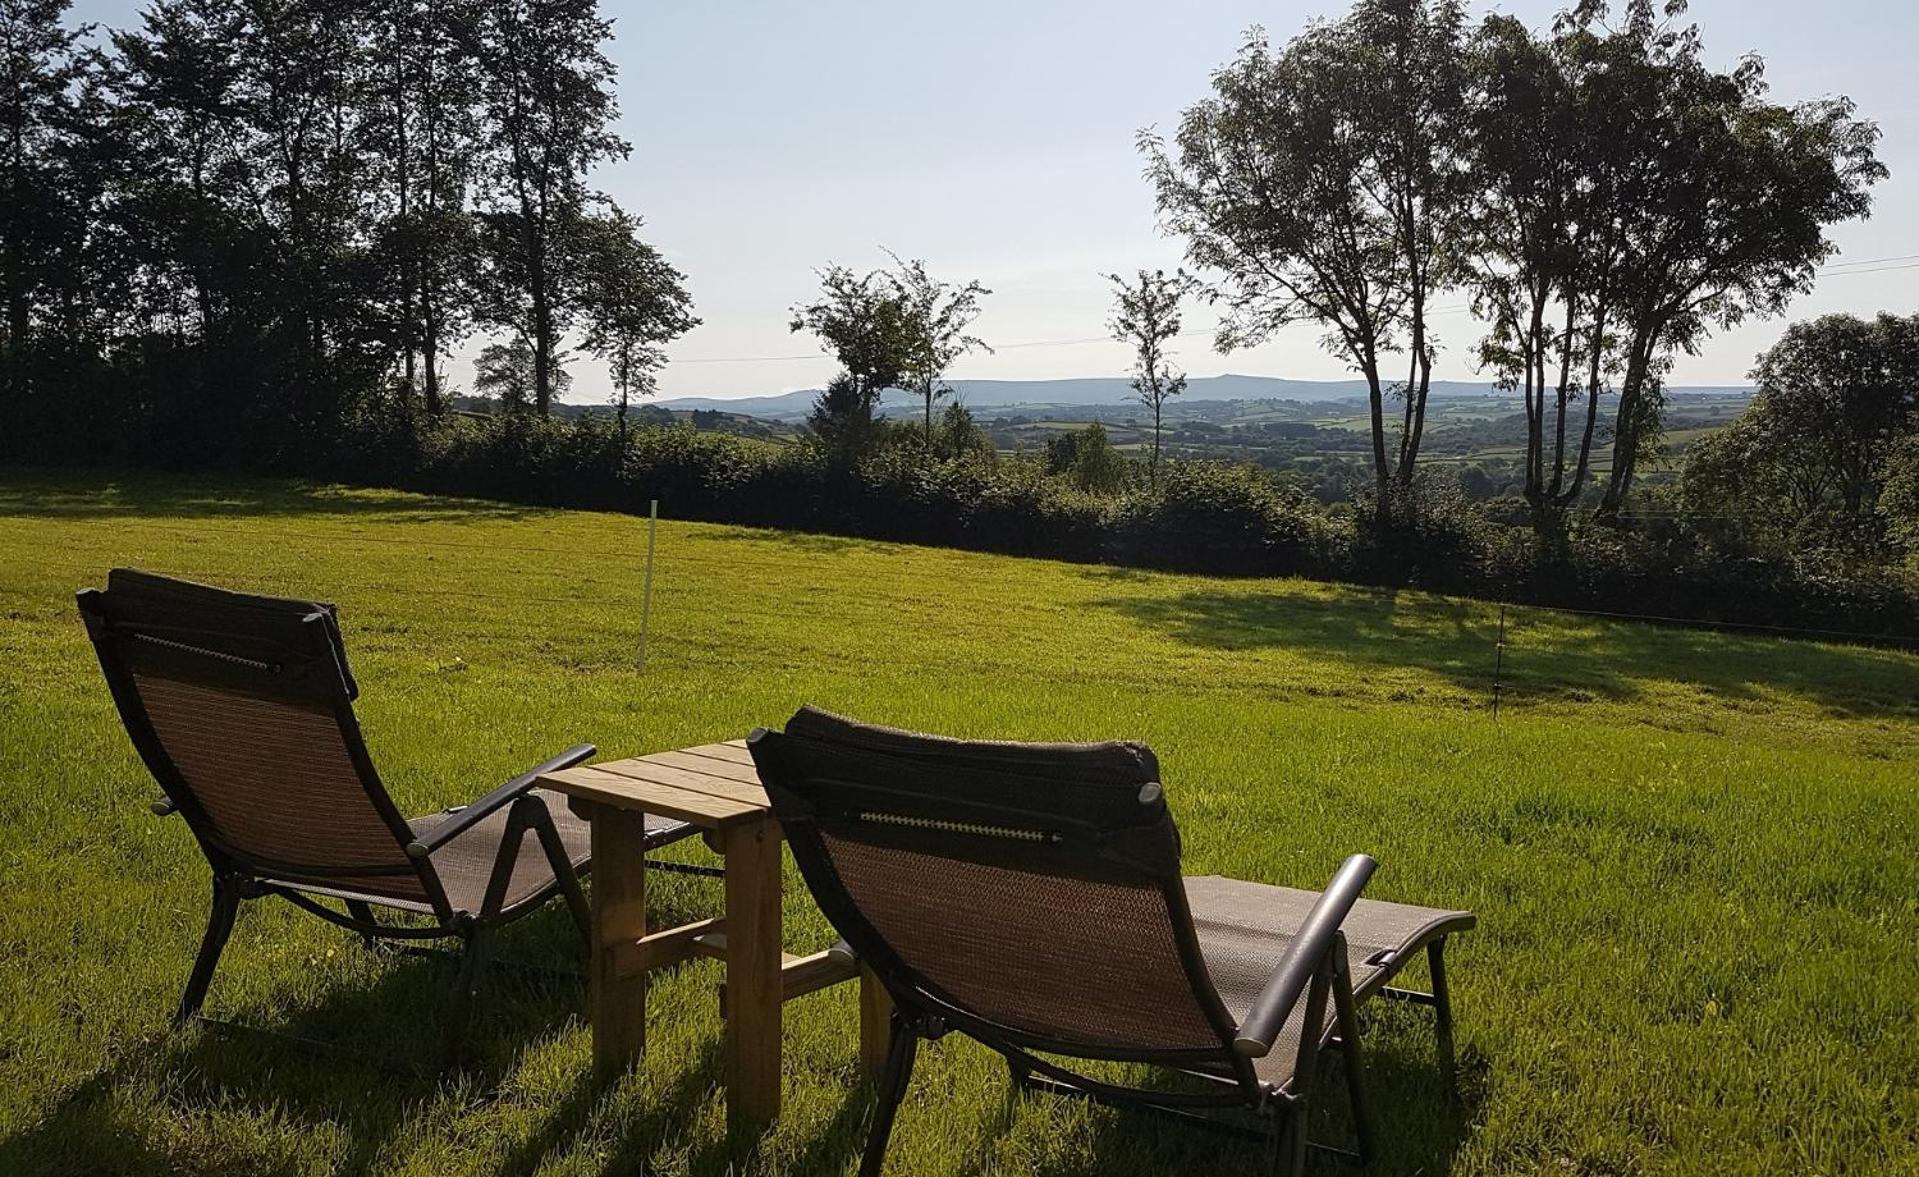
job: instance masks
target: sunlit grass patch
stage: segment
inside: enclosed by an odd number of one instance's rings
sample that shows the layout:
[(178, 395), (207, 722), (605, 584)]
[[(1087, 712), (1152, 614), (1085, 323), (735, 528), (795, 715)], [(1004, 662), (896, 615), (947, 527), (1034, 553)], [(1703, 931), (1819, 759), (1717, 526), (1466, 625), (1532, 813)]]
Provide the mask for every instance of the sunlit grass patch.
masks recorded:
[[(1919, 1153), (1919, 977), (1911, 966), (1919, 930), (1918, 661), (1901, 653), (1509, 610), (1498, 721), (1490, 713), (1499, 609), (1486, 603), (1297, 581), (1228, 581), (707, 525), (661, 523), (646, 663), (639, 666), (645, 520), (249, 480), (57, 477), (0, 473), (0, 864), (0, 1173), (31, 1172), (838, 1173), (850, 1167), (863, 1130), (852, 992), (829, 990), (788, 1007), (786, 1115), (763, 1139), (728, 1138), (718, 1095), (716, 965), (690, 964), (654, 987), (646, 1062), (609, 1090), (592, 1086), (578, 987), (502, 979), (489, 991), (473, 1068), (410, 1078), (376, 1064), (420, 1062), (436, 1044), (439, 962), (368, 956), (353, 938), (271, 905), (248, 910), (211, 994), (210, 1014), (337, 1041), (347, 1060), (319, 1058), (237, 1032), (165, 1028), (203, 920), (207, 872), (182, 827), (146, 815), (153, 789), (118, 727), (73, 609), (72, 593), (118, 563), (340, 602), (370, 743), (401, 805), (419, 811), (467, 799), (528, 763), (581, 739), (615, 756), (740, 735), (809, 701), (871, 719), (955, 734), (1040, 739), (1137, 737), (1158, 749), (1192, 871), (1317, 887), (1355, 849), (1380, 858), (1375, 896), (1477, 910), (1482, 924), (1452, 954), (1467, 1086), (1457, 1108), (1433, 1087), (1431, 1034), (1414, 1010), (1381, 1010), (1372, 1033), (1386, 1172), (1910, 1172)], [(893, 1172), (1159, 1173), (1256, 1168), (1258, 1150), (1076, 1105), (1007, 1099), (1004, 1070), (984, 1050), (950, 1037), (929, 1052), (900, 1121)], [(557, 910), (513, 929), (503, 953), (552, 962), (576, 951)], [(651, 892), (656, 919), (678, 921), (718, 909), (712, 885), (668, 875)], [(789, 874), (789, 948), (821, 947), (831, 935)]]

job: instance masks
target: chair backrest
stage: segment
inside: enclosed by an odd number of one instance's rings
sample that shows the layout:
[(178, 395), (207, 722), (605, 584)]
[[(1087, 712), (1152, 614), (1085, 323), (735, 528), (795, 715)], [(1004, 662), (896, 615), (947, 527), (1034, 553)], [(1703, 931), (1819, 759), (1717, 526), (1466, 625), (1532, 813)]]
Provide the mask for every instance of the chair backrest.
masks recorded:
[(445, 899), (429, 865), (406, 856), (411, 830), (393, 805), (368, 758), (350, 703), (357, 693), (332, 605), (239, 593), (127, 569), (110, 572), (107, 590), (83, 590), (78, 602), (123, 722), (146, 765), (200, 840), (215, 868), (292, 882), (365, 891), (445, 908)]
[(1153, 754), (1138, 743), (1051, 745), (958, 741), (866, 726), (805, 707), (779, 733), (757, 732), (748, 744), (801, 871), (828, 919), (901, 1001), (977, 1036), (1027, 1049), (1090, 1057), (1196, 1062), (1229, 1057), (1233, 1024), (1205, 971), (1180, 875), (1178, 833), (1165, 803)]

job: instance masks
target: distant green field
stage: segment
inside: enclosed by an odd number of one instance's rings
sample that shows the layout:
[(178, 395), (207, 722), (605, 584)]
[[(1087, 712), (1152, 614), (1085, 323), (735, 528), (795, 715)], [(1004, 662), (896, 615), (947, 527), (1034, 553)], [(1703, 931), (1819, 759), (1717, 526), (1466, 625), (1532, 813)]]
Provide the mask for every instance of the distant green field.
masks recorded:
[[(1378, 857), (1375, 897), (1475, 909), (1481, 922), (1452, 955), (1464, 1072), (1457, 1106), (1436, 1088), (1431, 1035), (1417, 1009), (1379, 1009), (1369, 1034), (1386, 1174), (1919, 1173), (1919, 659), (1883, 650), (1746, 638), (1512, 610), (1499, 719), (1489, 711), (1497, 611), (1483, 604), (1293, 581), (1214, 580), (707, 525), (661, 524), (649, 657), (638, 667), (644, 520), (264, 482), (0, 474), (0, 1127), (0, 1173), (840, 1174), (854, 1166), (868, 1103), (856, 1080), (854, 994), (842, 986), (788, 1007), (786, 1116), (763, 1138), (728, 1138), (718, 1095), (716, 964), (692, 963), (655, 985), (646, 1060), (608, 1090), (592, 1084), (579, 987), (500, 975), (485, 997), (474, 1066), (436, 1079), (395, 1076), (377, 1065), (433, 1053), (444, 964), (367, 954), (352, 937), (273, 905), (245, 911), (207, 1012), (336, 1042), (348, 1057), (322, 1057), (246, 1032), (166, 1027), (203, 921), (207, 873), (183, 826), (147, 815), (153, 790), (115, 719), (73, 608), (72, 593), (125, 563), (246, 588), (338, 600), (359, 679), (367, 738), (403, 805), (421, 811), (468, 799), (527, 764), (582, 739), (614, 756), (739, 736), (809, 701), (873, 720), (961, 735), (1046, 739), (1140, 737), (1158, 749), (1191, 871), (1316, 887), (1354, 850)], [(900, 1118), (890, 1173), (1135, 1174), (1259, 1171), (1259, 1149), (1079, 1104), (1007, 1099), (1004, 1069), (984, 1050), (952, 1036), (928, 1050)], [(578, 950), (557, 909), (516, 927), (504, 955), (561, 961)], [(655, 919), (675, 921), (718, 910), (710, 883), (668, 875), (653, 892)], [(802, 952), (831, 938), (789, 870), (789, 949)]]

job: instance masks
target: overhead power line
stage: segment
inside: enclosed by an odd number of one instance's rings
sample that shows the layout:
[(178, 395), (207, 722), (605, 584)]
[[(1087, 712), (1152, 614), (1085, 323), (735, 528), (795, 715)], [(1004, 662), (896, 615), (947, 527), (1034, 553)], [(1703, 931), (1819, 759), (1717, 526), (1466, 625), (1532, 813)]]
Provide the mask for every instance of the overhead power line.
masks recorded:
[[(1919, 268), (1919, 254), (1907, 254), (1835, 263), (1819, 268), (1816, 273), (1828, 277), (1856, 276)], [(736, 357), (698, 357), (672, 360), (671, 364), (729, 364), (775, 362), (833, 361), (834, 357), (823, 352), (797, 354)], [(1032, 340), (999, 345), (993, 350), (1000, 351), (1085, 345), (1119, 342), (1108, 336)], [(1469, 313), (1473, 308), (1468, 304), (1428, 308), (1429, 316)], [(1179, 338), (1193, 338), (1215, 334), (1213, 329), (1197, 329), (1180, 333)], [(1864, 269), (1852, 267), (1877, 267)]]

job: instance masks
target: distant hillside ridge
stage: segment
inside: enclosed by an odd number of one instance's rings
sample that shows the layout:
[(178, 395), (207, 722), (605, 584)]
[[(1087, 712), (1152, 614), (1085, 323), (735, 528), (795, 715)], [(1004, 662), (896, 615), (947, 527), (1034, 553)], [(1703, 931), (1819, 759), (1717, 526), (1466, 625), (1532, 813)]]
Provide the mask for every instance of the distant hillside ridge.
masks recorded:
[[(1091, 377), (1048, 380), (957, 380), (950, 382), (959, 401), (974, 408), (997, 408), (1020, 405), (1111, 405), (1133, 400), (1133, 391), (1126, 377)], [(1363, 380), (1308, 381), (1274, 377), (1229, 374), (1191, 379), (1183, 398), (1191, 401), (1270, 400), (1323, 403), (1366, 399), (1367, 387)], [(652, 402), (663, 408), (676, 411), (715, 410), (775, 420), (801, 420), (809, 413), (820, 390), (810, 389), (779, 394), (737, 397), (675, 397)], [(1431, 392), (1434, 398), (1516, 396), (1498, 391), (1491, 382), (1433, 381)], [(910, 393), (892, 389), (883, 396), (882, 413), (898, 416), (916, 410), (922, 403)], [(1668, 393), (1742, 395), (1752, 390), (1739, 386), (1689, 386), (1668, 388)]]

